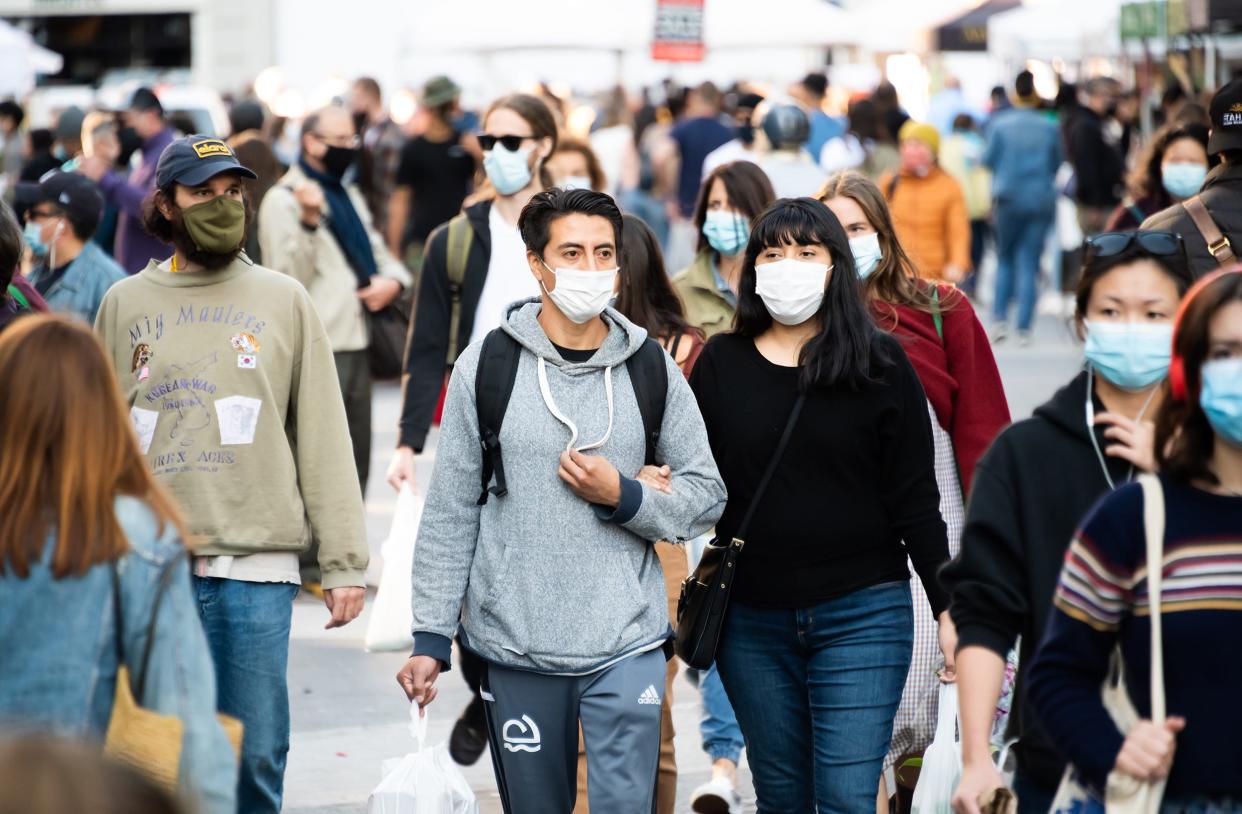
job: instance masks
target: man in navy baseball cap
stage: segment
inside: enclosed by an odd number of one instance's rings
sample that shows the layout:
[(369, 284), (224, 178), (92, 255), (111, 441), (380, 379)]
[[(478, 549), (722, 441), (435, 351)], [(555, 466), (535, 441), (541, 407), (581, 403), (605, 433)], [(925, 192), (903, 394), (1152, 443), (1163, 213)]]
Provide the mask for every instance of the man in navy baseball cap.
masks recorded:
[(182, 260), (181, 270), (218, 270), (230, 265), (241, 251), (248, 223), (254, 215), (245, 202), (243, 179), (255, 179), (255, 174), (239, 162), (231, 148), (220, 139), (202, 135), (191, 135), (175, 139), (161, 154), (155, 172), (155, 190), (144, 210), (144, 226), (149, 234), (174, 246), (178, 250), (172, 261)]

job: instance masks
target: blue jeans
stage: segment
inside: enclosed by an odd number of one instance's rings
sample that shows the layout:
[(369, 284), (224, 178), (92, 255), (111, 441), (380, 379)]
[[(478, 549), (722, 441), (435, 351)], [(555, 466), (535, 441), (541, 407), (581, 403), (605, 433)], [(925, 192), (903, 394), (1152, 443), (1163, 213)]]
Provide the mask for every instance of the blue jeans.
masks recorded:
[(760, 814), (804, 814), (814, 811), (853, 814), (874, 813), (878, 786), (896, 712), (912, 659), (913, 615), (909, 582), (894, 582), (866, 588), (809, 608), (797, 610), (762, 609), (731, 602), (722, 633), (717, 665), (744, 735)]
[(1021, 332), (1030, 330), (1037, 301), (1037, 287), (1041, 258), (1047, 236), (1053, 220), (1053, 213), (1018, 211), (998, 203), (995, 213), (995, 239), (998, 257), (997, 279), (993, 309), (994, 322), (1007, 321), (1010, 303), (1017, 285), (1018, 313), (1017, 327)]
[(744, 740), (733, 708), (720, 679), (717, 667), (714, 663), (702, 675), (699, 685), (702, 702), (702, 716), (700, 722), (700, 731), (702, 739), (702, 747), (712, 760), (727, 759), (735, 764), (739, 763)]
[(201, 619), (215, 666), (219, 711), (240, 719), (245, 727), (237, 793), (238, 811), (247, 814), (277, 814), (281, 808), (284, 774), (290, 734), (287, 668), (292, 605), (299, 586), (283, 583), (256, 583), (224, 579), (194, 577), (194, 586)]

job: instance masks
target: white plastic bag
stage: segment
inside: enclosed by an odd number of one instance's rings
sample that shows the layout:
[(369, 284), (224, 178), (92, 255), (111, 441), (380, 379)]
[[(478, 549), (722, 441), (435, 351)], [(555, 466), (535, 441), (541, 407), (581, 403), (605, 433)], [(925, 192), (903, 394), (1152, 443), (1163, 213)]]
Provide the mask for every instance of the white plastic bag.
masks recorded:
[(368, 814), (480, 814), (475, 795), (459, 769), (449, 755), (446, 742), (430, 748), (425, 745), (428, 716), (419, 716), (417, 703), (410, 705), (410, 733), (418, 745), (418, 750), (400, 758), (385, 760), (382, 767), (383, 778), (368, 799)]
[(365, 635), (365, 648), (370, 652), (408, 650), (412, 647), (411, 577), (414, 547), (423, 508), (423, 498), (415, 493), (408, 485), (403, 484), (398, 496), (395, 512), (389, 535), (381, 547), (383, 567), (380, 583)]
[(941, 684), (939, 693), (937, 727), (933, 741), (924, 753), (923, 760), (912, 802), (912, 814), (952, 814), (951, 800), (962, 773), (961, 747), (956, 738), (958, 711), (958, 700), (956, 684)]

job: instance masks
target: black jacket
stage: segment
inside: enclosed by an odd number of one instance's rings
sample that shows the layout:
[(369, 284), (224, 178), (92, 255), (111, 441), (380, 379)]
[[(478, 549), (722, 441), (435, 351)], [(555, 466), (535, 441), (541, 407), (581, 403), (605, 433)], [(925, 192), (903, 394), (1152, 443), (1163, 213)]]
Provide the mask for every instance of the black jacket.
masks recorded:
[[(1015, 748), (1021, 772), (1054, 790), (1065, 767), (1023, 705), (1023, 667), (1030, 664), (1044, 631), (1065, 552), (1080, 521), (1109, 487), (1087, 433), (1085, 405), (1087, 383), (1085, 371), (1061, 389), (1030, 418), (1016, 423), (1001, 433), (976, 467), (959, 556), (941, 571), (942, 584), (951, 595), (951, 612), (959, 637), (959, 647), (970, 645), (984, 646), (1004, 658), (1021, 635), (1019, 676), (1008, 733), (1021, 738)], [(1106, 458), (1114, 483), (1124, 482), (1130, 466), (1120, 459)], [(1096, 414), (1104, 411), (1097, 398)], [(1102, 450), (1107, 443), (1097, 434)]]
[[(413, 323), (407, 337), (404, 365), (402, 410), (399, 422), (398, 446), (411, 446), (417, 453), (422, 451), (435, 412), (446, 373), (452, 301), (447, 268), (447, 223), (432, 232), (428, 239), (421, 274)], [(461, 292), (460, 321), (457, 346), (458, 354), (466, 348), (472, 334), (477, 310), (490, 264), (491, 242), (489, 219), (492, 201), (483, 201), (466, 209), (465, 213), (474, 231)]]
[(1069, 134), (1069, 157), (1074, 169), (1077, 187), (1075, 198), (1081, 205), (1111, 209), (1119, 203), (1123, 176), (1125, 167), (1119, 150), (1108, 142), (1104, 135), (1104, 121), (1096, 112), (1084, 107), (1076, 113)]
[[(1221, 164), (1209, 173), (1200, 192), (1202, 201), (1223, 235), (1230, 240), (1235, 256), (1242, 257), (1242, 165)], [(1217, 262), (1208, 251), (1206, 241), (1180, 202), (1148, 217), (1142, 224), (1142, 229), (1150, 229), (1172, 231), (1183, 235), (1194, 276), (1199, 277), (1218, 268)]]

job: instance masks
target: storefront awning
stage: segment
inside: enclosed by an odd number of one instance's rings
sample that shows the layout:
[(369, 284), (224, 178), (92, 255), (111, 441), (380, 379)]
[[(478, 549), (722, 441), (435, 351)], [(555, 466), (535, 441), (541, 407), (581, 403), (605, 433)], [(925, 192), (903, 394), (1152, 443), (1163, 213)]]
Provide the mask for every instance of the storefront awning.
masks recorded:
[(987, 0), (979, 6), (937, 27), (935, 32), (936, 38), (936, 49), (940, 51), (988, 51), (987, 32), (987, 20), (996, 14), (1013, 9), (1022, 4), (1020, 0)]

